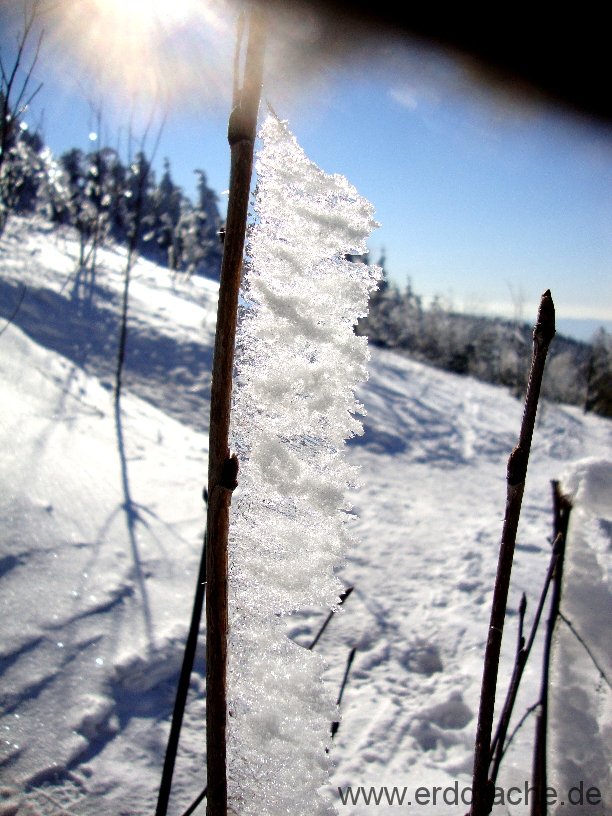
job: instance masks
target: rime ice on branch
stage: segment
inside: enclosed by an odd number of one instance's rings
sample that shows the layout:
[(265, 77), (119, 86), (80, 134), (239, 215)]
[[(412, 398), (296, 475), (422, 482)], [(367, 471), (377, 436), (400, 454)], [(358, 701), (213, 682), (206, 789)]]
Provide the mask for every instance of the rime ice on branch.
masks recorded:
[(321, 681), (322, 658), (286, 638), (280, 616), (310, 604), (333, 608), (341, 587), (334, 574), (347, 544), (345, 489), (354, 485), (355, 475), (344, 459), (344, 440), (363, 431), (355, 415), (364, 411), (354, 396), (355, 385), (367, 378), (368, 342), (352, 331), (357, 319), (367, 313), (368, 297), (380, 277), (380, 268), (346, 260), (345, 255), (366, 253), (366, 240), (375, 226), (372, 207), (342, 175), (327, 175), (308, 159), (284, 123), (269, 116), (260, 133), (263, 145), (257, 161), (258, 181), (255, 196), (255, 221), (250, 230), (243, 294), (245, 304), (237, 341), (237, 368), (231, 443), (241, 462), (239, 487), (234, 495), (230, 533), (229, 745), (229, 796), (233, 807), (239, 814), (313, 816), (335, 812), (317, 792), (327, 781), (326, 746), (334, 710)]

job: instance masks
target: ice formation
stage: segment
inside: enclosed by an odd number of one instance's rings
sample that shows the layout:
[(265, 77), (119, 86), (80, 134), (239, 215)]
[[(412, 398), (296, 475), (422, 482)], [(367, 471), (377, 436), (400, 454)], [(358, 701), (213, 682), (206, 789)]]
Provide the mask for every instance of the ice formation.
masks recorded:
[[(610, 553), (612, 546), (612, 461), (593, 457), (574, 462), (567, 470), (560, 484), (573, 501), (566, 549), (561, 609), (566, 621), (571, 622), (574, 632), (561, 620), (557, 620), (551, 672), (550, 714), (551, 732), (549, 752), (549, 782), (558, 790), (568, 792), (574, 787), (572, 811), (578, 815), (612, 813), (612, 694), (609, 683), (612, 672), (612, 653), (610, 649), (610, 635), (612, 619), (612, 577)], [(591, 800), (578, 803), (581, 783), (584, 792), (596, 787), (600, 797), (592, 790)], [(550, 812), (558, 816), (568, 809), (559, 802)]]
[(352, 331), (357, 319), (367, 312), (368, 297), (380, 275), (380, 268), (347, 260), (345, 256), (363, 254), (375, 223), (372, 207), (342, 175), (327, 175), (308, 159), (284, 123), (270, 115), (260, 131), (262, 146), (256, 165), (258, 177), (243, 288), (244, 307), (237, 342), (237, 371), (233, 410), (232, 445), (240, 460), (239, 486), (233, 499), (230, 541), (230, 595), (228, 776), (231, 806), (239, 815), (275, 816), (279, 814), (314, 816), (336, 812), (318, 790), (327, 781), (329, 729), (336, 713), (322, 683), (323, 659), (286, 638), (281, 616), (305, 606), (334, 607), (341, 588), (334, 572), (348, 543), (345, 491), (356, 480), (343, 455), (344, 440), (362, 431), (356, 415), (364, 411), (353, 394), (357, 384), (367, 377), (367, 340)]

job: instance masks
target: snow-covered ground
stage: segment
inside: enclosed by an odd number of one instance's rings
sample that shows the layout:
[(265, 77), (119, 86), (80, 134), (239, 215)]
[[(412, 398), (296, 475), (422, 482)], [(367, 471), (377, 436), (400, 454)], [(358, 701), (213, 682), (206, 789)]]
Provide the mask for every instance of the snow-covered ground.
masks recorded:
[[(203, 489), (207, 464), (208, 399), (217, 289), (209, 280), (174, 281), (167, 270), (138, 262), (131, 289), (127, 361), (120, 417), (114, 413), (112, 391), (124, 252), (103, 250), (92, 299), (74, 296), (75, 240), (71, 233), (53, 233), (41, 220), (12, 219), (0, 244), (0, 679), (0, 814), (153, 814), (177, 677), (188, 625), (204, 525)], [(468, 806), (440, 801), (443, 789), (469, 786), (483, 652), (505, 500), (505, 462), (517, 436), (523, 406), (501, 389), (420, 365), (389, 352), (373, 349), (369, 381), (358, 393), (367, 410), (364, 435), (349, 443), (349, 460), (361, 467), (362, 487), (354, 493), (356, 543), (339, 575), (355, 589), (316, 646), (329, 662), (325, 680), (339, 690), (350, 649), (357, 648), (341, 707), (341, 724), (330, 751), (334, 769), (328, 790), (340, 814), (464, 814)], [(612, 423), (572, 408), (545, 404), (536, 427), (513, 574), (500, 684), (503, 694), (512, 665), (519, 597), (525, 590), (532, 615), (548, 565), (552, 524), (551, 479), (558, 479), (576, 497), (564, 591), (564, 610), (611, 679)], [(563, 630), (553, 679), (551, 781), (561, 793), (573, 786), (598, 787), (606, 803), (552, 809), (552, 813), (610, 814), (612, 721), (610, 689), (572, 633)], [(182, 734), (170, 812), (180, 815), (205, 786), (204, 667), (200, 648)], [(504, 761), (498, 785), (523, 787), (530, 778), (534, 717), (527, 719)], [(404, 804), (341, 802), (348, 786), (407, 788)], [(287, 618), (288, 632), (298, 643), (309, 645), (327, 611), (307, 608)], [(540, 636), (526, 669), (515, 720), (537, 699), (540, 679)], [(504, 805), (493, 813), (527, 814), (525, 806)]]

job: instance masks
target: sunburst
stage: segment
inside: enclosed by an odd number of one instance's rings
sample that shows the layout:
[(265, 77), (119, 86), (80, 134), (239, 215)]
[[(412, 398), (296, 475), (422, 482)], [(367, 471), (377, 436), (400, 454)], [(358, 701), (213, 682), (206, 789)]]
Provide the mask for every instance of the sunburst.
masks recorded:
[(61, 0), (50, 4), (45, 26), (58, 73), (68, 80), (78, 82), (96, 94), (110, 95), (123, 102), (136, 98), (149, 105), (152, 101), (167, 106), (180, 102), (200, 106), (216, 101), (225, 102), (231, 90), (232, 53), (237, 5), (230, 0), (78, 0)]

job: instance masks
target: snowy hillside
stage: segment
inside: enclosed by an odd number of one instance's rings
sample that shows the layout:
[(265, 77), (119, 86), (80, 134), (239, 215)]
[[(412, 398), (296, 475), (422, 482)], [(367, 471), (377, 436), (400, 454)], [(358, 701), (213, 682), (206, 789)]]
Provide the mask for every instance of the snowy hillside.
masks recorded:
[[(187, 629), (203, 534), (210, 372), (217, 290), (207, 279), (173, 280), (168, 271), (142, 261), (137, 264), (130, 293), (130, 322), (121, 416), (114, 415), (112, 392), (124, 254), (114, 249), (103, 250), (92, 298), (74, 295), (75, 240), (69, 233), (52, 232), (42, 221), (13, 219), (0, 242), (0, 438), (0, 814), (145, 815), (154, 812), (177, 676)], [(407, 804), (416, 788), (469, 786), (484, 646), (505, 500), (505, 462), (517, 436), (523, 406), (502, 390), (373, 349), (369, 381), (358, 395), (367, 408), (365, 435), (349, 443), (349, 461), (360, 466), (362, 487), (353, 495), (355, 544), (340, 575), (355, 590), (315, 647), (328, 661), (326, 679), (337, 694), (351, 648), (357, 648), (342, 703), (342, 720), (329, 754), (335, 767), (328, 791), (340, 814), (464, 814), (465, 804)], [(582, 631), (607, 678), (611, 678), (612, 423), (572, 408), (545, 404), (536, 428), (514, 569), (500, 686), (504, 693), (516, 640), (516, 607), (525, 590), (532, 615), (549, 561), (552, 512), (550, 481), (557, 478), (577, 498), (568, 552), (567, 614)], [(582, 781), (610, 797), (611, 692), (579, 644), (563, 632), (560, 652), (567, 657), (554, 682), (553, 714), (559, 721), (549, 783), (566, 789)], [(201, 647), (182, 734), (170, 812), (180, 815), (205, 786), (204, 667)], [(517, 735), (497, 783), (522, 786), (531, 776), (532, 717)], [(308, 646), (327, 610), (307, 609), (286, 619), (290, 636)], [(515, 720), (537, 699), (541, 659), (537, 648), (527, 666)], [(347, 799), (347, 788), (407, 788), (404, 804)], [(572, 813), (610, 813), (609, 798), (598, 806), (570, 808)], [(493, 813), (528, 813), (523, 806), (498, 806)]]

